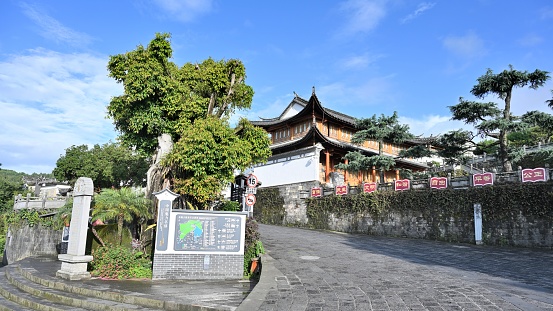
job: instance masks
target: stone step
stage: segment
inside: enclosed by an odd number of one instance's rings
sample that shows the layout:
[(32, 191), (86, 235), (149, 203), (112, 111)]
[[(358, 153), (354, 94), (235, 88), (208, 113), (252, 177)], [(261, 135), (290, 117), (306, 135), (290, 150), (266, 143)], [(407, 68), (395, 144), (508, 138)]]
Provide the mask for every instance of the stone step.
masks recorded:
[[(34, 310), (32, 309), (26, 308), (21, 305), (15, 303), (11, 301), (4, 297), (5, 296), (0, 295), (0, 311), (11, 311), (30, 310)], [(0, 282), (8, 282), (4, 279), (0, 279)], [(1, 288), (0, 291), (2, 291)]]
[(122, 311), (149, 311), (160, 310), (127, 303), (103, 299), (103, 297), (87, 297), (82, 295), (53, 288), (27, 278), (23, 273), (23, 269), (19, 265), (15, 264), (6, 267), (5, 271), (6, 277), (10, 283), (19, 289), (36, 297), (48, 300), (55, 303), (73, 307), (74, 308), (81, 308), (87, 310), (99, 310)]
[(86, 310), (84, 309), (60, 305), (32, 295), (21, 290), (10, 283), (5, 274), (7, 266), (0, 270), (2, 274), (0, 277), (0, 295), (8, 301), (10, 305), (6, 305), (7, 310), (28, 310), (51, 311), (80, 310)]

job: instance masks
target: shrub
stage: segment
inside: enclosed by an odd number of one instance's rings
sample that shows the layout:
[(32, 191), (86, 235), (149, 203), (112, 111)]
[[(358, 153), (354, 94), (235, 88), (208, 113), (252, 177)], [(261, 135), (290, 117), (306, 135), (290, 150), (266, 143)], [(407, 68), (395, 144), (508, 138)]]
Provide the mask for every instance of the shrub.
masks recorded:
[(122, 246), (107, 245), (104, 247), (100, 247), (92, 251), (93, 260), (90, 264), (91, 275), (95, 276), (113, 279), (136, 278), (151, 278), (152, 274), (151, 266), (151, 262), (144, 253), (138, 251), (134, 251)]
[(248, 278), (257, 277), (257, 275), (250, 272), (251, 263), (253, 258), (259, 257), (259, 255), (265, 253), (264, 247), (260, 239), (260, 235), (258, 229), (258, 224), (256, 220), (252, 218), (248, 218), (246, 222), (245, 236), (244, 257), (244, 276)]

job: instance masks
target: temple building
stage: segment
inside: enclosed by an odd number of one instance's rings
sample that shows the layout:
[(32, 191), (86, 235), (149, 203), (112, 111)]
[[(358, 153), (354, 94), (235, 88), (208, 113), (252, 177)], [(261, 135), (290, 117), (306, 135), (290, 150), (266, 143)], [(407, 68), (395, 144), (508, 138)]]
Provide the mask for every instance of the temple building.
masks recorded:
[[(306, 182), (317, 181), (322, 185), (332, 186), (346, 184), (353, 186), (365, 182), (372, 182), (379, 181), (379, 173), (372, 169), (356, 173), (349, 173), (334, 168), (339, 163), (345, 163), (343, 158), (349, 151), (358, 151), (369, 156), (378, 154), (378, 141), (367, 141), (362, 145), (358, 145), (351, 142), (352, 135), (356, 132), (355, 124), (357, 119), (322, 106), (314, 91), (308, 101), (296, 95), (283, 112), (276, 118), (251, 121), (254, 125), (264, 128), (270, 135), (272, 155), (266, 163), (257, 165), (253, 169), (255, 175), (262, 183), (262, 187), (267, 187)], [(415, 171), (422, 171), (428, 168), (427, 159), (421, 160), (395, 158), (396, 166), (393, 171), (385, 172), (385, 183), (399, 177), (396, 168), (405, 168)], [(399, 144), (385, 142), (383, 148), (384, 155), (397, 157), (400, 151), (424, 142), (416, 139)]]

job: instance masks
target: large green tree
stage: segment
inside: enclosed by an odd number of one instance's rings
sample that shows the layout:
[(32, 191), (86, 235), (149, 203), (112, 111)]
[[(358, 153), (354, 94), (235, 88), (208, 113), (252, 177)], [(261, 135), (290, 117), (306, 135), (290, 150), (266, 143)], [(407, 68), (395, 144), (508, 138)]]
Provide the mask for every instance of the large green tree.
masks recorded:
[(536, 89), (544, 85), (549, 78), (548, 72), (536, 69), (532, 72), (515, 70), (510, 64), (509, 69), (496, 74), (490, 69), (482, 76), (477, 79), (478, 83), (471, 89), (471, 94), (482, 100), (489, 95), (494, 95), (503, 100), (504, 105), (501, 110), (496, 103), (492, 102), (485, 103), (465, 100), (461, 97), (458, 104), (449, 107), (453, 115), (452, 119), (464, 121), (467, 124), (473, 124), (480, 136), (490, 136), (495, 133), (499, 132), (498, 138), (499, 146), (498, 156), (502, 164), (503, 171), (507, 172), (512, 171), (512, 165), (508, 155), (508, 140), (507, 136), (509, 132), (518, 131), (522, 130), (526, 124), (515, 118), (511, 113), (511, 102), (513, 89), (516, 87), (523, 87), (527, 86), (532, 89)]
[[(139, 45), (135, 50), (110, 57), (108, 68), (111, 77), (124, 86), (124, 94), (113, 98), (108, 107), (108, 114), (113, 120), (123, 142), (151, 156), (154, 162), (148, 172), (148, 192), (158, 191), (174, 182), (175, 190), (192, 197), (192, 201), (199, 204), (215, 198), (224, 184), (232, 180), (232, 170), (263, 161), (270, 155), (268, 136), (263, 130), (250, 125), (246, 131), (242, 130), (247, 121), (242, 121), (239, 129), (232, 131), (228, 121), (235, 111), (250, 108), (253, 97), (253, 89), (245, 83), (246, 75), (245, 68), (241, 61), (234, 59), (217, 61), (210, 58), (200, 63), (187, 63), (180, 67), (171, 61), (172, 53), (169, 34), (157, 34), (147, 47)], [(224, 165), (220, 166), (221, 159), (225, 159)]]
[(62, 181), (67, 181), (72, 184), (80, 177), (88, 177), (92, 179), (96, 187), (101, 188), (128, 186), (143, 186), (146, 173), (149, 163), (146, 157), (118, 143), (109, 143), (102, 145), (94, 145), (90, 150), (87, 145), (72, 146), (66, 149), (65, 155), (60, 156), (56, 163), (56, 167), (53, 172), (56, 179)]
[(383, 143), (387, 141), (399, 144), (403, 143), (407, 139), (414, 137), (409, 131), (409, 126), (400, 124), (398, 120), (397, 112), (394, 112), (392, 116), (379, 115), (378, 118), (376, 114), (369, 118), (364, 118), (356, 120), (356, 127), (358, 130), (352, 137), (351, 141), (356, 144), (362, 144), (370, 140), (378, 142), (378, 154), (370, 156), (365, 155), (358, 151), (352, 152), (348, 152), (344, 158), (348, 160), (348, 164), (340, 163), (335, 167), (353, 172), (371, 169), (374, 165), (380, 172), (380, 181), (384, 182), (384, 175), (385, 171), (390, 169), (395, 166), (394, 158), (383, 154)]

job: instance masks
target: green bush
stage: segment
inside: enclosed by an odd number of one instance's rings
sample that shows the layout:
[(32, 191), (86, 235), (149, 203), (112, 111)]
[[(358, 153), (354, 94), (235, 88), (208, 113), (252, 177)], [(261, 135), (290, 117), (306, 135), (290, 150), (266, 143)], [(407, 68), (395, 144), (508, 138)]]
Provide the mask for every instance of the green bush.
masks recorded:
[(92, 251), (93, 260), (90, 264), (91, 275), (100, 277), (114, 279), (137, 278), (152, 278), (151, 262), (147, 256), (142, 252), (134, 251), (122, 246), (107, 245), (104, 247), (100, 247)]
[(244, 257), (244, 276), (248, 278), (257, 277), (257, 275), (251, 273), (250, 270), (252, 259), (258, 257), (265, 252), (263, 245), (260, 239), (258, 228), (258, 224), (254, 218), (248, 218), (246, 222), (245, 236)]

